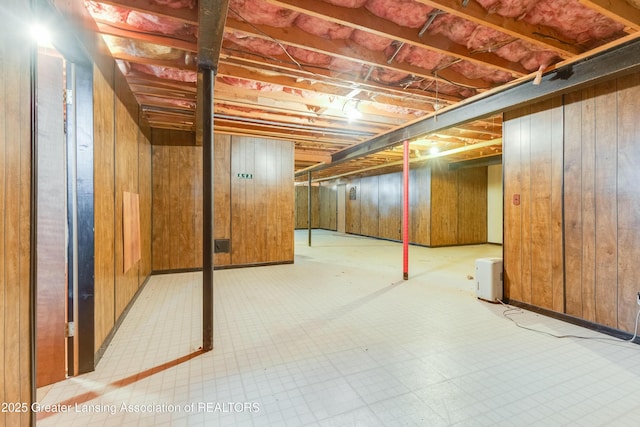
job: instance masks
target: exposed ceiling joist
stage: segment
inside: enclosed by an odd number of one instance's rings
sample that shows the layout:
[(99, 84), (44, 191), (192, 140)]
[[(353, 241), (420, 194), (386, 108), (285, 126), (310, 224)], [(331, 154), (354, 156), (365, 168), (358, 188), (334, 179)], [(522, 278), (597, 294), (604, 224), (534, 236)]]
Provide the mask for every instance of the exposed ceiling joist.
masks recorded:
[(530, 79), (487, 96), (482, 96), (410, 125), (341, 151), (331, 156), (333, 165), (387, 149), (408, 139), (446, 129), (456, 125), (515, 108), (524, 104), (534, 102), (615, 76), (640, 71), (640, 40), (634, 40), (612, 51), (606, 51), (593, 58), (563, 67), (545, 75), (539, 85), (533, 85)]

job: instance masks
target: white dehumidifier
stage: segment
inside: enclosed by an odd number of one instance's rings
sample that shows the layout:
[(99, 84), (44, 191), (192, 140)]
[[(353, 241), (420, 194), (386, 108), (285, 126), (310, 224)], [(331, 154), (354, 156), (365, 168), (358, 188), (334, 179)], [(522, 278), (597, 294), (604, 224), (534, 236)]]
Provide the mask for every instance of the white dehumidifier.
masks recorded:
[(503, 272), (503, 260), (500, 258), (482, 258), (476, 260), (476, 293), (478, 298), (484, 300), (491, 302), (497, 302), (503, 298), (503, 282), (502, 278)]

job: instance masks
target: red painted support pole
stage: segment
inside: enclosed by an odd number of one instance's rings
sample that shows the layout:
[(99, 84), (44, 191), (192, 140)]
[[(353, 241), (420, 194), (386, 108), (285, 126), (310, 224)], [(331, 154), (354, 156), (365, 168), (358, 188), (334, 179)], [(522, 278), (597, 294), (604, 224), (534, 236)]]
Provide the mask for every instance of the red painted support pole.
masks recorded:
[(409, 141), (404, 141), (403, 170), (403, 219), (402, 223), (403, 231), (403, 279), (408, 281), (408, 253), (409, 231)]

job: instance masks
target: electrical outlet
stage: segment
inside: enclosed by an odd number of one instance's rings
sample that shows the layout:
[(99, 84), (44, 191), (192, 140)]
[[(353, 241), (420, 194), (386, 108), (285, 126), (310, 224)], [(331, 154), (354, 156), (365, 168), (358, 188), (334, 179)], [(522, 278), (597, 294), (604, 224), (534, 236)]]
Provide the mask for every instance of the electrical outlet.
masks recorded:
[(637, 294), (637, 304), (640, 305), (640, 290)]

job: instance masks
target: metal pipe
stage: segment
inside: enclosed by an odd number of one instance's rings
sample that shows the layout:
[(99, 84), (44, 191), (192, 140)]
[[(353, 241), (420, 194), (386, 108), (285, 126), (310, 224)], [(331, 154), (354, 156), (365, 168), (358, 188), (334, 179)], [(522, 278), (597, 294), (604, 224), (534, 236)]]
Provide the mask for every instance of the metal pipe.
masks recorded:
[(408, 281), (408, 252), (409, 230), (409, 140), (404, 140), (403, 167), (403, 219), (402, 223), (403, 233), (403, 279)]
[(308, 173), (308, 246), (311, 247), (312, 241), (312, 196), (311, 198), (312, 190), (312, 173), (310, 170)]
[(213, 178), (214, 152), (213, 123), (213, 89), (215, 76), (213, 70), (209, 68), (204, 68), (200, 70), (202, 77), (202, 130), (203, 164), (203, 342), (202, 347), (203, 351), (209, 351), (213, 349), (213, 234), (213, 219), (214, 215), (213, 196), (214, 187)]

